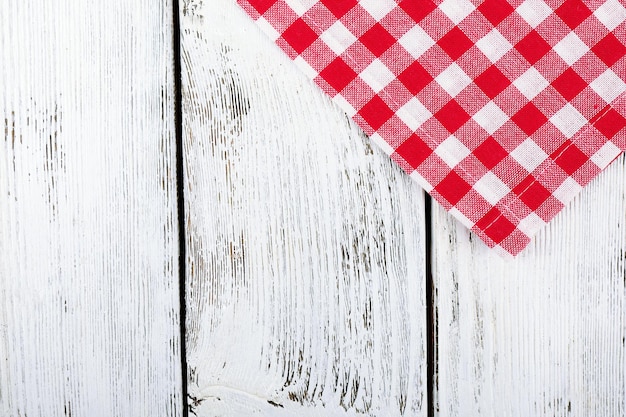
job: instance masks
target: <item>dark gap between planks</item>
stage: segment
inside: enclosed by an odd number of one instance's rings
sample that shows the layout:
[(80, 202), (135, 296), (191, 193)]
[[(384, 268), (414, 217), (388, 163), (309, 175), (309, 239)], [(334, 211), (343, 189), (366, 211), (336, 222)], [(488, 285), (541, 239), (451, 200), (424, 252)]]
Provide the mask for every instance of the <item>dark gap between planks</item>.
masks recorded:
[(176, 148), (176, 172), (177, 194), (178, 237), (179, 247), (179, 302), (180, 338), (181, 375), (182, 417), (188, 417), (189, 413), (187, 401), (188, 397), (187, 364), (186, 338), (186, 240), (185, 219), (184, 166), (182, 116), (182, 77), (181, 54), (181, 40), (179, 0), (172, 0), (173, 28), (174, 78), (175, 101), (174, 105)]
[(424, 191), (425, 201), (424, 205), (425, 223), (425, 285), (426, 307), (426, 330), (427, 344), (426, 348), (427, 364), (427, 417), (435, 417), (435, 411), (434, 396), (435, 390), (435, 376), (436, 362), (435, 351), (437, 344), (436, 321), (436, 308), (434, 296), (434, 286), (432, 268), (433, 247), (432, 242), (432, 198)]

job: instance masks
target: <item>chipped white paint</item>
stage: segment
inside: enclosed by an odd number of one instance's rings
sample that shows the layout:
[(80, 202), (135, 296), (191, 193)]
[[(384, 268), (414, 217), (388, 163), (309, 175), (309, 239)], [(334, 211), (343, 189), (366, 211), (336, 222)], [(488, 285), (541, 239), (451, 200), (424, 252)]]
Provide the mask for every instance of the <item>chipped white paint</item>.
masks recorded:
[[(183, 79), (188, 265), (188, 313), (189, 411), (199, 416), (426, 416), (424, 204), (421, 190), (377, 149), (289, 61), (230, 0), (183, 1)], [(6, 1), (0, 9), (0, 109), (4, 134), (0, 141), (0, 416), (181, 416), (178, 313), (171, 5), (138, 0), (101, 3), (42, 0)], [(437, 358), (435, 409), (437, 416), (626, 416), (625, 201), (626, 176), (623, 157), (554, 220), (516, 260), (501, 260), (435, 205), (433, 222)]]
[(626, 258), (626, 180), (625, 159), (621, 157), (593, 182), (537, 236), (528, 248), (516, 260), (504, 260), (491, 252), (440, 208), (434, 212), (433, 227), (435, 284), (437, 289), (437, 397), (435, 401), (439, 416), (520, 416), (572, 417), (589, 416), (626, 416), (625, 298)]
[[(387, 393), (396, 393), (393, 379), (381, 383), (380, 372), (401, 373), (409, 366), (405, 362), (351, 348), (339, 357), (336, 352), (367, 340), (384, 345), (389, 329), (384, 326), (350, 332), (343, 323), (354, 311), (343, 307), (370, 293), (379, 317), (394, 317), (396, 304), (379, 295), (381, 286), (424, 285), (404, 280), (405, 273), (386, 276), (380, 268), (364, 280), (353, 280), (356, 265), (343, 274), (334, 249), (354, 233), (374, 235), (377, 215), (389, 226), (387, 242), (408, 236), (395, 234), (403, 227), (411, 227), (422, 212), (416, 210), (408, 217), (371, 208), (367, 195), (354, 196), (352, 181), (369, 181), (375, 196), (383, 191), (390, 172), (380, 151), (366, 157), (362, 141), (343, 139), (357, 134), (301, 75), (293, 74), (293, 67), (227, 0), (185, 3), (184, 29), (186, 117), (191, 259), (189, 295), (191, 409), (201, 416), (222, 415), (400, 415)], [(516, 261), (502, 260), (435, 205), (433, 226), (437, 345), (435, 414), (441, 416), (625, 416), (624, 303), (624, 160), (613, 166), (545, 229)], [(371, 409), (358, 396), (346, 406), (346, 385), (323, 375), (331, 366), (361, 373), (363, 384), (380, 384), (371, 391)], [(399, 208), (415, 207), (403, 174), (398, 174), (385, 199)], [(423, 348), (425, 317), (423, 311), (404, 321), (412, 320)], [(394, 256), (369, 267), (403, 267)], [(406, 250), (422, 241), (399, 241), (393, 247)], [(391, 339), (391, 350), (403, 349), (404, 338)], [(424, 406), (405, 414), (424, 414)], [(377, 250), (364, 247), (363, 257)]]
[(171, 6), (146, 0), (97, 2), (37, 0), (3, 0), (0, 10), (0, 187), (0, 417), (43, 417), (180, 416), (182, 410), (178, 312), (177, 249), (173, 107), (173, 71)]
[(183, 95), (188, 261), (188, 345), (190, 411), (199, 416), (358, 416), (426, 416), (426, 392), (424, 262), (424, 219), (423, 194), (419, 187), (370, 142), (259, 30), (232, 0), (182, 2)]

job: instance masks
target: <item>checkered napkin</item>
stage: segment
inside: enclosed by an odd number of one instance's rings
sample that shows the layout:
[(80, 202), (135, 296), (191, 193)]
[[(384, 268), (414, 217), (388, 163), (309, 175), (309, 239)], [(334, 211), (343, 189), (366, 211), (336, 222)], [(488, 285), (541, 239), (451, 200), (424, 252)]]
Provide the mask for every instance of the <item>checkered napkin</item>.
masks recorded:
[(355, 120), (358, 125), (445, 208), (492, 247), (515, 256), (529, 243), (531, 236), (551, 219), (593, 178), (626, 148), (626, 2), (622, 0), (397, 0), (238, 0), (241, 6), (298, 65)]

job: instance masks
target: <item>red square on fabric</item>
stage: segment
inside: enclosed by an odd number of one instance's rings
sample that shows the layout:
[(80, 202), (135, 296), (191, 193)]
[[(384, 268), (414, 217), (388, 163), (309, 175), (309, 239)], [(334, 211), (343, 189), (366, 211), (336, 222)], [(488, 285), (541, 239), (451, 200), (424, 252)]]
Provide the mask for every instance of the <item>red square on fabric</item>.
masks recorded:
[(418, 23), (434, 10), (438, 7), (430, 0), (403, 0), (399, 2), (399, 7), (403, 9), (407, 15), (411, 17), (416, 23)]
[(530, 175), (519, 184), (512, 190), (531, 210), (535, 211), (550, 197), (551, 193), (542, 185), (538, 182), (534, 176)]
[(434, 79), (424, 68), (418, 61), (414, 61), (411, 65), (404, 70), (398, 77), (398, 78), (402, 83), (411, 93), (415, 95), (420, 91)]
[(538, 61), (550, 51), (551, 47), (535, 30), (533, 30), (515, 45), (515, 49), (531, 64), (534, 64)]
[(278, 1), (276, 0), (253, 0), (255, 1), (250, 1), (250, 3), (255, 10), (260, 14), (262, 15), (271, 7)]
[(536, 132), (537, 130), (547, 122), (547, 119), (541, 111), (531, 102), (530, 102), (514, 115), (511, 118), (513, 122), (529, 136)]
[(480, 145), (476, 149), (473, 153), (476, 157), (486, 168), (491, 169), (494, 167), (508, 155), (505, 149), (494, 139), (490, 136)]
[(377, 23), (375, 25), (362, 35), (360, 39), (361, 43), (369, 49), (375, 56), (379, 57), (397, 41), (395, 39), (381, 24)]
[(556, 9), (555, 13), (572, 29), (574, 29), (578, 26), (588, 17), (592, 14), (592, 13), (582, 0), (565, 0), (561, 6)]
[(486, 0), (477, 8), (481, 13), (492, 25), (496, 26), (512, 13), (515, 12), (513, 8), (508, 2), (500, 0)]
[(285, 30), (282, 35), (283, 38), (299, 55), (312, 44), (319, 36), (300, 18), (299, 18)]
[(488, 211), (485, 215), (475, 223), (475, 227), (483, 230), (487, 227), (493, 224), (502, 214), (497, 208), (494, 207)]
[(515, 230), (515, 225), (503, 216), (500, 210), (494, 207), (474, 225), (483, 231), (493, 242), (497, 244), (501, 242)]
[(469, 115), (455, 100), (451, 100), (435, 114), (436, 119), (451, 133), (453, 133), (457, 130), (470, 119)]
[(320, 0), (323, 5), (336, 17), (341, 18), (357, 4), (357, 0)]
[(404, 159), (411, 167), (416, 168), (429, 156), (431, 155), (433, 151), (420, 137), (413, 133), (409, 138), (402, 143), (396, 150), (396, 153)]
[(503, 216), (497, 219), (493, 224), (485, 229), (485, 234), (491, 238), (495, 243), (499, 244), (512, 233), (516, 228), (514, 224), (505, 217)]
[(376, 94), (368, 103), (363, 106), (359, 112), (358, 112), (374, 131), (378, 130), (387, 120), (389, 120), (394, 113), (380, 97)]
[(472, 47), (473, 43), (458, 27), (454, 27), (436, 43), (454, 60), (456, 60), (468, 50)]
[(434, 189), (453, 206), (457, 204), (467, 193), (472, 187), (454, 171), (451, 171)]
[(577, 147), (570, 141), (567, 141), (557, 149), (551, 156), (552, 159), (569, 175), (571, 175), (579, 169), (584, 164), (590, 159)]
[(558, 78), (553, 81), (552, 85), (566, 100), (570, 101), (576, 97), (588, 84), (571, 68), (569, 68), (558, 77)]
[(511, 84), (510, 80), (495, 66), (491, 66), (475, 79), (475, 83), (486, 95), (492, 99), (494, 98), (504, 90)]
[(619, 131), (626, 127), (626, 120), (623, 116), (613, 109), (611, 108), (598, 119), (594, 126), (597, 130), (601, 132), (606, 138), (610, 139), (614, 137)]
[(337, 57), (320, 72), (319, 75), (323, 79), (338, 92), (340, 92), (353, 80), (357, 77), (357, 73), (349, 66), (345, 62), (341, 57)]
[(626, 47), (623, 43), (619, 41), (613, 33), (610, 33), (592, 47), (591, 51), (609, 67), (616, 63), (619, 60), (626, 55)]

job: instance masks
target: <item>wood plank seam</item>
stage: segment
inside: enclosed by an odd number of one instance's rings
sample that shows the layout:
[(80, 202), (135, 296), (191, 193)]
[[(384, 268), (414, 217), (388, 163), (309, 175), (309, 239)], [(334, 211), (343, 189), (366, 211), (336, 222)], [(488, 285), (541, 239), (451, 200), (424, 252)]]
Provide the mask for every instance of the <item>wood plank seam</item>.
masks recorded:
[(436, 357), (435, 353), (437, 345), (436, 324), (436, 308), (434, 296), (434, 285), (432, 269), (432, 225), (433, 221), (432, 214), (432, 197), (424, 191), (425, 246), (425, 284), (426, 324), (426, 367), (427, 413), (428, 417), (435, 417), (434, 397), (435, 389)]
[(173, 36), (174, 93), (175, 92), (174, 109), (176, 152), (177, 212), (178, 221), (179, 273), (179, 295), (180, 345), (180, 351), (182, 379), (181, 387), (182, 409), (182, 417), (188, 417), (189, 413), (188, 398), (188, 374), (186, 348), (186, 336), (187, 332), (186, 319), (186, 241), (185, 212), (185, 187), (184, 164), (183, 135), (182, 94), (182, 72), (181, 55), (180, 6), (178, 0), (172, 0)]

